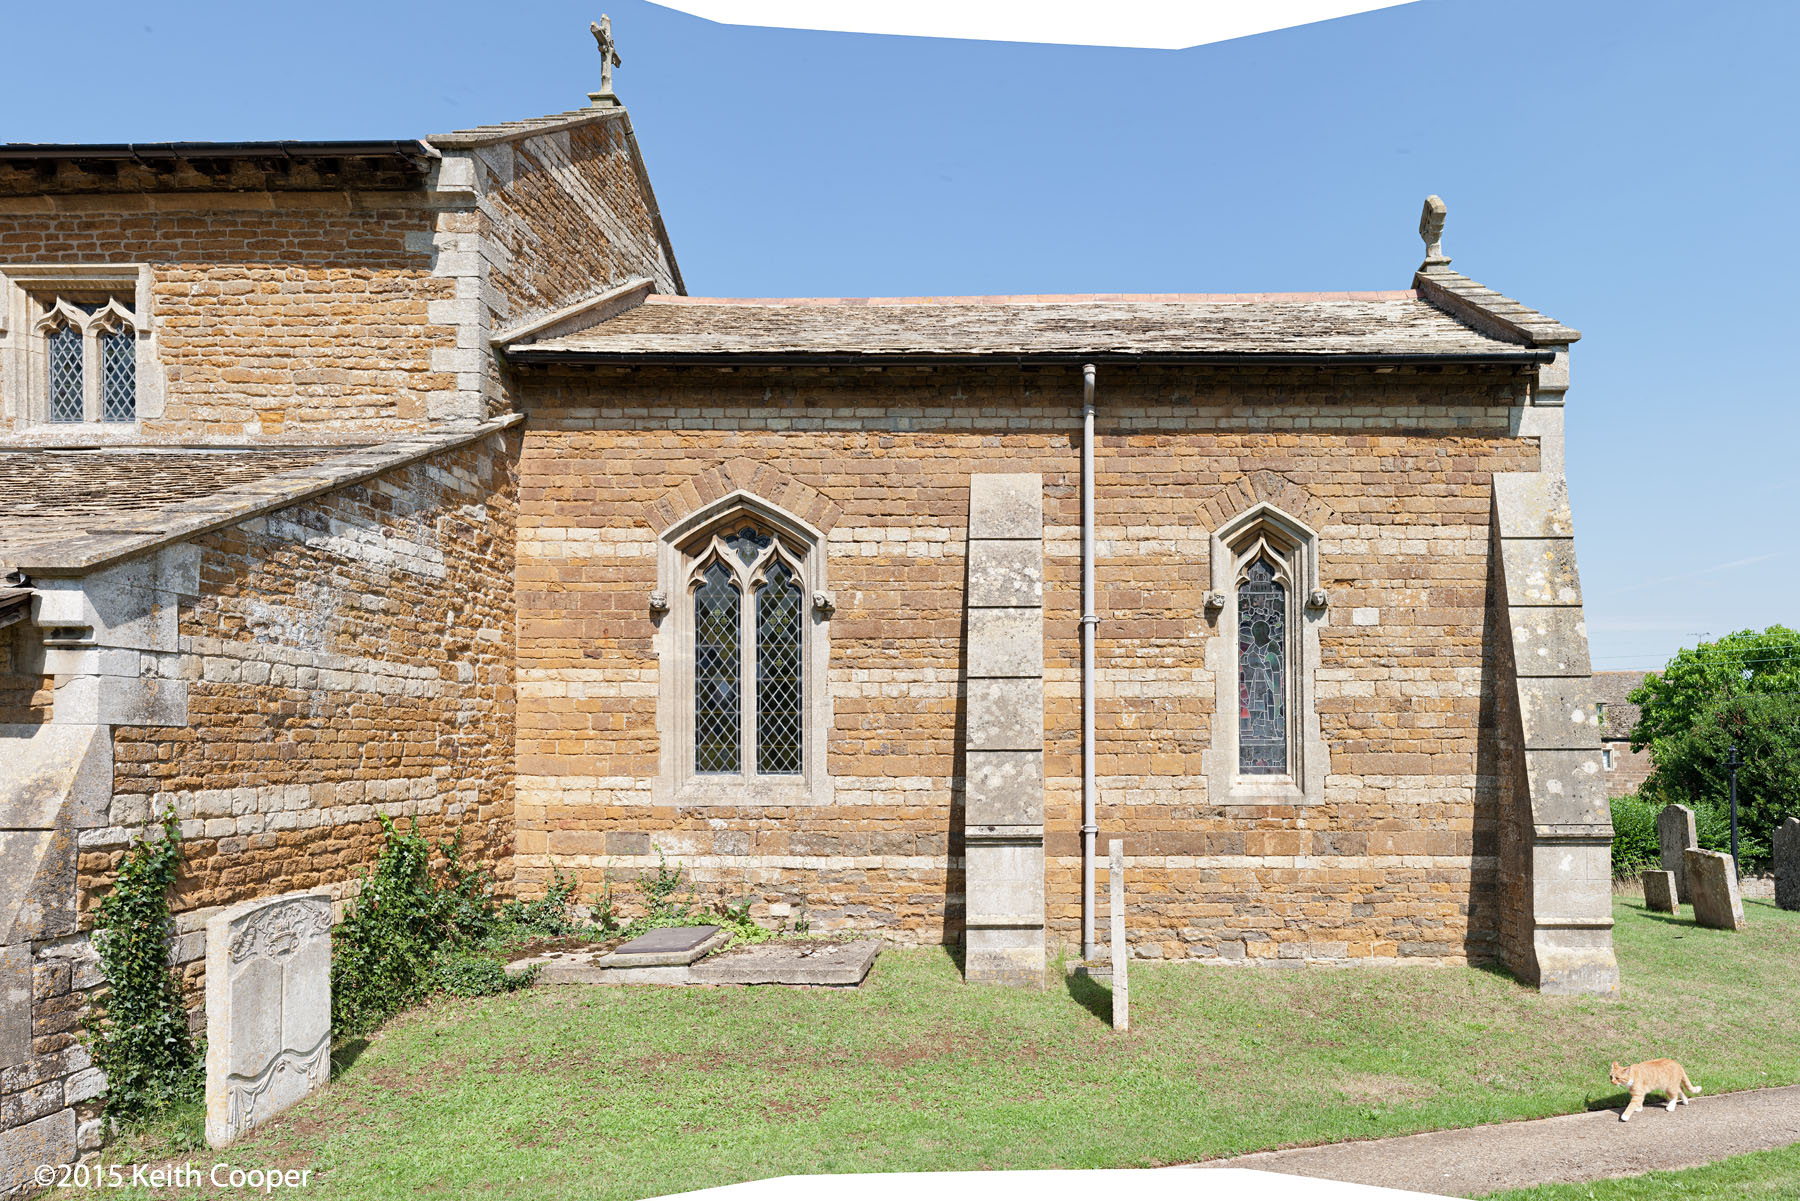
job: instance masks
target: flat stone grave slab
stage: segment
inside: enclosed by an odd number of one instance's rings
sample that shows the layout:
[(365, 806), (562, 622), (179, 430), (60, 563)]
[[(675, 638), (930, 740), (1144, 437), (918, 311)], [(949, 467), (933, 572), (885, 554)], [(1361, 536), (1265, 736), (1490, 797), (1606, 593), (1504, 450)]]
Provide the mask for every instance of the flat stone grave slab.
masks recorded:
[(716, 925), (655, 930), (612, 949), (605, 946), (567, 946), (513, 961), (505, 965), (506, 975), (517, 977), (536, 967), (539, 984), (690, 984), (689, 965), (722, 947), (731, 935)]
[(843, 942), (819, 941), (754, 944), (698, 962), (690, 969), (695, 982), (705, 984), (857, 986), (866, 978), (881, 948), (881, 940), (868, 939)]
[(612, 968), (690, 965), (722, 944), (720, 927), (715, 924), (691, 927), (675, 927), (652, 930), (618, 947), (598, 962), (604, 966)]

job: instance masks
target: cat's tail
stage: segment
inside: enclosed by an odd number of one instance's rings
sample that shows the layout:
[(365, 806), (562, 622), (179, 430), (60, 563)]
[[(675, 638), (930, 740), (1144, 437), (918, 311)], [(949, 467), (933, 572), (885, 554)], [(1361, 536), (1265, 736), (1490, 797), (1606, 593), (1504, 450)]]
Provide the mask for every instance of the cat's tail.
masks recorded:
[(1693, 1094), (1698, 1094), (1702, 1091), (1700, 1086), (1691, 1081), (1683, 1069), (1683, 1085), (1686, 1090)]

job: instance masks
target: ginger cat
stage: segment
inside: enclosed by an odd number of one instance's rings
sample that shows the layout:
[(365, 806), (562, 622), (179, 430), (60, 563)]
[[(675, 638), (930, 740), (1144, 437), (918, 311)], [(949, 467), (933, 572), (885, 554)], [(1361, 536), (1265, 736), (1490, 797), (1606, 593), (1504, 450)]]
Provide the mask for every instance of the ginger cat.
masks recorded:
[(1683, 1088), (1697, 1096), (1702, 1089), (1688, 1078), (1681, 1064), (1671, 1059), (1654, 1059), (1623, 1067), (1616, 1060), (1611, 1064), (1610, 1079), (1613, 1084), (1630, 1088), (1630, 1099), (1621, 1116), (1621, 1121), (1629, 1121), (1632, 1114), (1642, 1110), (1646, 1093), (1659, 1091), (1668, 1098), (1666, 1108), (1672, 1112), (1678, 1104), (1689, 1104), (1689, 1098), (1683, 1095)]

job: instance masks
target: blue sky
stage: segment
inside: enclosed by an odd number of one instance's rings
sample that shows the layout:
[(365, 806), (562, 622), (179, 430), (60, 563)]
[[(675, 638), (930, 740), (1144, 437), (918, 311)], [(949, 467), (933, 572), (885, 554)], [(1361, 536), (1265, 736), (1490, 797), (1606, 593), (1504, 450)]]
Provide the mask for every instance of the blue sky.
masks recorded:
[(610, 11), (624, 61), (616, 86), (631, 110), (690, 291), (724, 295), (861, 295), (984, 292), (1337, 290), (1406, 287), (1422, 252), (1415, 231), (1421, 197), (1437, 191), (1450, 207), (1445, 247), (1459, 269), (1580, 329), (1568, 415), (1569, 465), (1595, 667), (1652, 667), (1701, 635), (1800, 620), (1800, 484), (1794, 343), (1800, 98), (1800, 7), (1793, 4), (1435, 0), (1183, 51), (1127, 50), (805, 32), (718, 25), (634, 0), (571, 3), (390, 5), (328, 1), (303, 5), (87, 3), (71, 41), (69, 8), (21, 6), (9, 16), (13, 45), (69, 49), (12, 56), (0, 141), (407, 137), (581, 106), (599, 76), (588, 20)]

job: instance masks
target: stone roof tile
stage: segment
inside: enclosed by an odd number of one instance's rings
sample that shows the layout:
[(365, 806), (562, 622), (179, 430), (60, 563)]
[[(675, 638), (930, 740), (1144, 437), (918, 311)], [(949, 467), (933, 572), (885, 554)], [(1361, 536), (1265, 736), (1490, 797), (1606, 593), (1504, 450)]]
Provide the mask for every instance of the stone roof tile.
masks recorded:
[(576, 333), (512, 346), (508, 356), (522, 360), (825, 356), (887, 357), (982, 356), (1226, 357), (1249, 356), (1528, 360), (1517, 343), (1480, 332), (1409, 291), (1269, 294), (1109, 294), (949, 297), (743, 299), (649, 296), (644, 303)]

